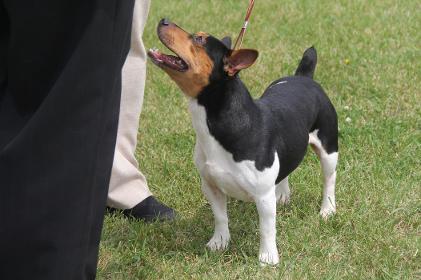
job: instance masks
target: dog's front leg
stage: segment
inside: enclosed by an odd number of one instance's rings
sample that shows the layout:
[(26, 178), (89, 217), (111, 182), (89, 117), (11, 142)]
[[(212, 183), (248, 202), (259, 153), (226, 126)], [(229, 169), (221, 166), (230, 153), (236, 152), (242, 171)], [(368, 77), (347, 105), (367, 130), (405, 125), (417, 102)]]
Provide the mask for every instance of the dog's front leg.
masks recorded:
[(265, 196), (256, 198), (256, 204), (259, 216), (260, 230), (260, 240), (259, 259), (262, 264), (266, 264), (275, 265), (279, 263), (279, 257), (277, 248), (276, 243), (276, 199), (275, 188)]
[(202, 177), (202, 190), (204, 194), (208, 200), (211, 206), (214, 216), (215, 228), (213, 236), (207, 244), (207, 246), (212, 250), (222, 250), (226, 248), (228, 244), (230, 239), (230, 235), (228, 226), (227, 205), (227, 198), (225, 194), (216, 187), (210, 184)]

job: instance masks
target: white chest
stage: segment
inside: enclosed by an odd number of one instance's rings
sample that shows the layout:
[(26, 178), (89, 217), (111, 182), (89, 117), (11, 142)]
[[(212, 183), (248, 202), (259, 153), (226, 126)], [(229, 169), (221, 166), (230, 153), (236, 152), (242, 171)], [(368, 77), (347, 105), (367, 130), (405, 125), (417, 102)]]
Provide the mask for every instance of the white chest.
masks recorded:
[(191, 99), (189, 107), (192, 117), (193, 126), (196, 132), (195, 163), (203, 180), (205, 180), (210, 184), (218, 188), (227, 195), (245, 201), (251, 201), (258, 197), (263, 195), (274, 189), (276, 179), (279, 171), (279, 161), (278, 156), (275, 152), (275, 158), (272, 166), (261, 171), (257, 170), (254, 161), (246, 160), (239, 162), (234, 161), (233, 155), (229, 152), (210, 134), (206, 120), (206, 112), (203, 106), (199, 105), (196, 100)]

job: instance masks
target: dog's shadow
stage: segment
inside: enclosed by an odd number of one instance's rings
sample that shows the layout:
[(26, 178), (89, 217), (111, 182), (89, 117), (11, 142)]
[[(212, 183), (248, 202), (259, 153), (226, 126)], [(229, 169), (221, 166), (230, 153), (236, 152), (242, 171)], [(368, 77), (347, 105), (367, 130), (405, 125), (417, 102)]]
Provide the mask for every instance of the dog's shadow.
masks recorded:
[[(211, 258), (215, 261), (227, 261), (241, 263), (249, 263), (254, 260), (257, 262), (257, 254), (259, 247), (259, 234), (258, 215), (254, 203), (248, 203), (230, 199), (228, 205), (229, 224), (231, 237), (230, 244), (226, 250), (212, 253), (205, 245), (213, 235), (214, 225), (213, 215), (209, 204), (205, 203), (194, 211), (191, 215), (180, 213), (174, 222), (156, 222), (148, 224), (136, 220), (124, 218), (121, 213), (107, 214), (103, 237), (103, 250), (110, 249), (110, 251), (119, 250), (129, 254), (138, 254), (134, 258), (143, 260), (145, 265), (153, 260), (164, 259), (169, 262), (176, 261), (182, 259)], [(283, 215), (289, 212), (288, 207), (278, 207), (278, 215)]]
[[(191, 216), (179, 216), (174, 222), (164, 223), (155, 223), (151, 226), (151, 230), (150, 234), (155, 236), (155, 242), (159, 243), (161, 248), (165, 254), (173, 255), (176, 254), (183, 254), (199, 256), (205, 256), (211, 254), (221, 254), (221, 252), (211, 252), (206, 248), (206, 244), (212, 236), (214, 232), (214, 217), (210, 205), (206, 203), (199, 207)], [(241, 249), (241, 255), (252, 255), (258, 247), (258, 242), (259, 238), (258, 231), (258, 215), (254, 204), (234, 200), (230, 200), (228, 204), (230, 227), (230, 232), (232, 239), (225, 253), (236, 254)], [(246, 244), (249, 240), (255, 240), (250, 244)]]

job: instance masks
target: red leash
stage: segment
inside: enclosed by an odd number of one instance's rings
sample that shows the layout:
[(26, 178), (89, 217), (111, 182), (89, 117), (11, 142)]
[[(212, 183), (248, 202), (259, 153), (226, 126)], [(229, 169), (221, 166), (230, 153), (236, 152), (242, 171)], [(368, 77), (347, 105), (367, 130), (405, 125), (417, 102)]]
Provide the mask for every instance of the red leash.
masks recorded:
[(238, 36), (234, 45), (233, 49), (234, 51), (237, 47), (238, 44), (238, 49), (241, 48), (241, 47), (243, 40), (244, 35), (246, 31), (251, 13), (253, 9), (255, 0), (250, 0), (248, 8), (246, 14), (243, 27), (242, 28)]

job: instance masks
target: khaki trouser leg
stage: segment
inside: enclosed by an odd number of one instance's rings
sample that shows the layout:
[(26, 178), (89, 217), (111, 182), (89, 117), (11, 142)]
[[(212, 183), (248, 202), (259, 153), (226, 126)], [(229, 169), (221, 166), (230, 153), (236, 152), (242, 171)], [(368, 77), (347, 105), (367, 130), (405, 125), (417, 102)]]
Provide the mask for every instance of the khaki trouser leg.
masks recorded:
[(122, 90), (118, 131), (116, 147), (107, 203), (109, 206), (121, 209), (130, 209), (152, 194), (148, 188), (146, 178), (138, 169), (138, 163), (134, 155), (137, 143), (137, 137), (140, 115), (143, 101), (146, 73), (146, 54), (142, 39), (142, 36), (149, 9), (150, 0), (136, 0), (135, 2), (131, 40), (131, 48), (123, 68), (122, 75)]

